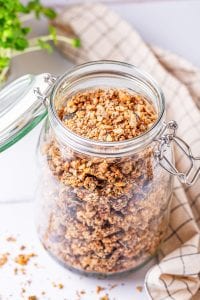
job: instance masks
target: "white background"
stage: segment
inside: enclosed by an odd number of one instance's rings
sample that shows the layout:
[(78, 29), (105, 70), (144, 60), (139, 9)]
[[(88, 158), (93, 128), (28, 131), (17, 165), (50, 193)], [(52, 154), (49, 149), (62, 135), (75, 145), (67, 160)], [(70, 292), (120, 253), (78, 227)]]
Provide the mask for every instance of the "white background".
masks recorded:
[[(77, 300), (76, 291), (83, 289), (88, 292), (80, 299), (87, 300), (95, 300), (101, 297), (95, 293), (96, 285), (106, 286), (107, 290), (100, 295), (108, 293), (111, 299), (119, 300), (148, 299), (143, 290), (142, 294), (135, 289), (143, 284), (144, 277), (149, 265), (138, 272), (117, 280), (106, 281), (84, 278), (73, 274), (65, 270), (49, 258), (38, 242), (33, 223), (34, 217), (33, 211), (34, 207), (33, 201), (37, 178), (37, 172), (35, 154), (35, 149), (41, 125), (16, 145), (0, 155), (0, 201), (18, 202), (24, 201), (20, 204), (1, 204), (0, 209), (0, 228), (1, 232), (0, 241), (1, 246), (0, 253), (8, 251), (11, 253), (9, 263), (0, 269), (0, 295), (2, 300), (11, 299), (26, 299), (29, 294), (37, 295), (38, 299), (65, 300)], [(140, 33), (147, 43), (151, 43), (172, 51), (187, 58), (196, 65), (200, 67), (200, 40), (199, 36), (200, 20), (200, 0), (154, 1), (123, 1), (109, 1), (109, 6), (130, 22)], [(12, 78), (28, 73), (50, 72), (56, 74), (61, 74), (67, 70), (71, 64), (57, 52), (51, 55), (42, 52), (24, 56), (14, 61), (12, 69)], [(15, 255), (19, 253), (19, 248), (22, 243), (28, 246), (27, 251), (34, 251), (39, 255), (27, 267), (27, 276), (13, 276), (13, 269), (16, 265), (13, 260)], [(20, 295), (22, 287), (26, 285), (27, 278), (31, 278), (32, 283), (27, 290), (24, 298)], [(45, 24), (35, 24), (35, 32), (45, 33), (46, 29)], [(17, 243), (9, 243), (5, 240), (8, 235), (17, 236)], [(52, 282), (60, 282), (64, 283), (64, 289), (60, 290), (52, 286)], [(47, 3), (65, 3), (70, 1), (43, 1)], [(109, 284), (118, 283), (116, 288), (109, 290)], [(41, 296), (42, 289), (47, 292), (47, 296)], [(39, 268), (34, 266), (34, 262), (38, 262)]]

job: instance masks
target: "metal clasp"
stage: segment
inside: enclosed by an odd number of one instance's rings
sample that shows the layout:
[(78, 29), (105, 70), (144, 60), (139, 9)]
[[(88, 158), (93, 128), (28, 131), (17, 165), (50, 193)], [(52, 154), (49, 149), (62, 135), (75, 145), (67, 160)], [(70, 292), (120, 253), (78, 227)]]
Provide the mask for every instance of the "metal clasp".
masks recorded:
[[(173, 175), (177, 176), (181, 182), (189, 186), (190, 186), (196, 182), (200, 174), (200, 166), (198, 167), (197, 168), (196, 164), (198, 160), (200, 163), (200, 157), (194, 157), (191, 150), (190, 146), (182, 139), (176, 135), (176, 132), (178, 128), (178, 124), (174, 121), (172, 120), (165, 124), (159, 137), (159, 138), (155, 140), (158, 142), (157, 150), (155, 151), (155, 155), (156, 159), (161, 166), (168, 172)], [(189, 166), (186, 172), (180, 172), (172, 162), (167, 158), (166, 153), (167, 149), (172, 146), (173, 142), (176, 146), (178, 148), (185, 154), (189, 161)]]
[(54, 76), (50, 74), (45, 74), (44, 77), (44, 81), (47, 85), (47, 86), (43, 92), (41, 90), (39, 87), (34, 88), (34, 90), (33, 90), (35, 95), (36, 95), (38, 100), (42, 102), (47, 109), (49, 103), (48, 102), (48, 98), (53, 85), (54, 85), (55, 82), (57, 78)]

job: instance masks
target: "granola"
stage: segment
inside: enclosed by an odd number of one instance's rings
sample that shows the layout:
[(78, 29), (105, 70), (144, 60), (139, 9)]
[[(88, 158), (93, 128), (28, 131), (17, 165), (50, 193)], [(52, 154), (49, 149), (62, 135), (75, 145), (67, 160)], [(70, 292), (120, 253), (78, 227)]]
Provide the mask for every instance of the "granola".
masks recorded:
[(155, 123), (157, 116), (154, 106), (142, 96), (138, 94), (130, 93), (126, 90), (110, 89), (98, 89), (89, 91), (81, 92), (76, 94), (67, 102), (65, 106), (58, 110), (58, 114), (64, 125), (71, 130), (79, 135), (91, 139), (109, 142), (116, 141), (120, 141), (130, 139), (140, 135), (148, 130)]
[[(154, 143), (145, 147), (139, 152), (129, 156), (112, 158), (106, 157), (95, 157), (78, 153), (67, 147), (63, 148), (55, 138), (53, 132), (49, 132), (49, 136), (45, 142), (43, 153), (46, 167), (41, 188), (39, 234), (44, 247), (61, 262), (70, 268), (89, 273), (112, 274), (136, 268), (147, 260), (154, 254), (161, 242), (166, 231), (168, 220), (168, 207), (171, 194), (171, 185), (170, 176), (160, 168), (154, 158)], [(146, 132), (157, 121), (157, 115), (153, 104), (144, 97), (130, 93), (128, 91), (112, 89), (107, 90), (100, 89), (81, 92), (71, 97), (63, 107), (58, 109), (58, 115), (65, 126), (76, 133), (89, 139), (105, 141), (121, 141), (133, 138)]]
[(37, 256), (33, 253), (29, 254), (20, 254), (15, 258), (15, 262), (21, 265), (27, 265), (30, 259), (31, 258)]
[(5, 254), (1, 254), (0, 257), (0, 267), (1, 267), (6, 264), (8, 260), (8, 255), (10, 254), (7, 253), (3, 253)]

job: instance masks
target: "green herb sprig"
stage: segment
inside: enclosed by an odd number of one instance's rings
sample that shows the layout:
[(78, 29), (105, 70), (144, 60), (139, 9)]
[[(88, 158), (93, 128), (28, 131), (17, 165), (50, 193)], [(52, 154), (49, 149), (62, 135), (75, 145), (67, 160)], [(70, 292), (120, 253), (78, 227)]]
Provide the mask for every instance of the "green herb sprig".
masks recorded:
[(7, 72), (10, 66), (11, 60), (14, 57), (21, 54), (38, 50), (42, 49), (46, 49), (48, 52), (52, 52), (52, 48), (48, 41), (52, 40), (55, 44), (58, 40), (59, 41), (65, 42), (70, 44), (74, 47), (80, 47), (80, 40), (57, 35), (55, 27), (49, 25), (49, 34), (45, 36), (40, 37), (31, 39), (28, 38), (28, 34), (31, 30), (31, 28), (24, 25), (24, 21), (26, 21), (33, 16), (38, 19), (42, 16), (46, 17), (47, 19), (52, 20), (56, 17), (56, 12), (51, 8), (43, 6), (40, 2), (40, 0), (33, 0), (29, 1), (26, 5), (21, 3), (20, 0), (0, 0), (0, 84), (5, 80)]

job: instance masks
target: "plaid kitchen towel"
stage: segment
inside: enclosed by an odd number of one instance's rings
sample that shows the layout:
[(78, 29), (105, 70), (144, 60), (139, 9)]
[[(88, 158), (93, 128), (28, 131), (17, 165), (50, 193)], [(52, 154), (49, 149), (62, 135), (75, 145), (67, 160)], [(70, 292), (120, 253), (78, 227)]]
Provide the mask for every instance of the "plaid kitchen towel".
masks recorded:
[[(76, 63), (81, 63), (94, 60), (107, 59), (123, 61), (133, 64), (150, 73), (157, 81), (162, 88), (166, 98), (168, 119), (174, 119), (178, 122), (179, 126), (178, 134), (191, 145), (194, 157), (200, 155), (200, 71), (179, 57), (159, 49), (147, 45), (133, 28), (116, 14), (111, 11), (104, 5), (89, 3), (69, 6), (56, 18), (55, 25), (61, 34), (75, 35), (81, 38), (82, 47), (78, 49), (71, 48), (64, 44), (59, 44), (59, 49)], [(200, 280), (199, 276), (200, 272), (200, 180), (193, 186), (189, 188), (184, 186), (176, 179), (174, 189), (174, 193), (171, 210), (169, 229), (158, 255), (159, 263), (152, 268), (146, 276), (145, 283), (146, 289), (150, 298), (157, 300), (166, 300), (170, 299), (177, 300), (200, 299)], [(187, 163), (184, 155), (176, 151), (175, 156), (179, 168), (187, 167)]]

